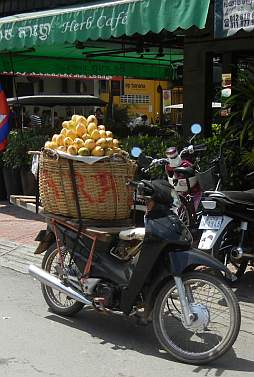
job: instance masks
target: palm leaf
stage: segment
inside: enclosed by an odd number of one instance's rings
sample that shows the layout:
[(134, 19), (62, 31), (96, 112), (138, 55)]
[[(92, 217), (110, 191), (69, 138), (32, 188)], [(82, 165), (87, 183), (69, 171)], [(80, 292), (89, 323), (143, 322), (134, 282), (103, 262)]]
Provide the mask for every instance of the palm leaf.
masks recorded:
[(254, 149), (252, 149), (252, 150), (245, 153), (244, 154), (242, 159), (246, 164), (252, 168), (254, 168)]
[(225, 100), (224, 104), (231, 104), (236, 102), (234, 101), (240, 97), (240, 94), (235, 94), (229, 97)]
[(243, 109), (242, 116), (242, 118), (243, 122), (246, 118), (248, 114), (248, 112), (252, 103), (253, 106), (253, 99), (249, 99), (245, 105)]
[(246, 122), (245, 124), (244, 122), (244, 126), (243, 129), (240, 134), (240, 143), (241, 147), (243, 145), (243, 141), (246, 133), (247, 133), (249, 126), (253, 123), (251, 122)]

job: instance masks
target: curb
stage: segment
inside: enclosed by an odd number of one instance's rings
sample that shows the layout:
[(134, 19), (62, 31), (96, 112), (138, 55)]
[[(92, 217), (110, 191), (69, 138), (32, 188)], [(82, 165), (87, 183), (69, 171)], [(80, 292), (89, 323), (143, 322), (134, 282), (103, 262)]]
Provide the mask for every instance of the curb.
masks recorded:
[(34, 264), (40, 268), (43, 255), (33, 255), (36, 248), (35, 246), (18, 244), (2, 238), (0, 238), (0, 266), (8, 268), (24, 274), (28, 274), (28, 264)]

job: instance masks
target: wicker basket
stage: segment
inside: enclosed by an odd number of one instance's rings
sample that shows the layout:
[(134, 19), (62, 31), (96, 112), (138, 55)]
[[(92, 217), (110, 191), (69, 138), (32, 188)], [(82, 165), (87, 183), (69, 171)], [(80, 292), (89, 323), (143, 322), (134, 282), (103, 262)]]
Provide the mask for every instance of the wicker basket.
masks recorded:
[(212, 167), (207, 170), (203, 172), (200, 172), (196, 173), (196, 176), (198, 180), (200, 186), (203, 192), (204, 191), (214, 190), (216, 186), (216, 177), (214, 174), (214, 168)]
[[(74, 219), (79, 218), (78, 207), (75, 192), (75, 185), (76, 187), (81, 219), (88, 219), (111, 220), (124, 219), (129, 218), (133, 195), (132, 190), (126, 185), (127, 179), (133, 179), (136, 167), (134, 163), (130, 161), (116, 161), (102, 160), (90, 165), (83, 162), (68, 159), (61, 157), (57, 154), (53, 155), (49, 155), (44, 152), (40, 157), (39, 179), (40, 199), (45, 211), (55, 214), (66, 216)], [(71, 174), (71, 163), (72, 165), (74, 174)]]

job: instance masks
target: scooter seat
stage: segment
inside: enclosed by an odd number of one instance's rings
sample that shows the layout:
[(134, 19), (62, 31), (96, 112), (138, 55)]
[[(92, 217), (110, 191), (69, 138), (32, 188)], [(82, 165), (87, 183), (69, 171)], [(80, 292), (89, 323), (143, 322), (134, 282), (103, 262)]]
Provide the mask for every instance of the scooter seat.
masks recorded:
[(144, 239), (145, 235), (145, 227), (141, 227), (139, 228), (135, 228), (121, 231), (119, 234), (119, 238), (123, 240), (129, 241), (132, 240), (138, 240), (142, 241)]
[(99, 227), (101, 228), (93, 227), (89, 227), (84, 230), (90, 233), (90, 234), (95, 236), (102, 235), (110, 235), (117, 234), (123, 231), (128, 231), (136, 229), (132, 227)]
[(236, 204), (254, 206), (254, 189), (250, 189), (252, 190), (242, 191), (230, 191), (210, 192), (208, 197), (213, 198), (219, 198), (224, 199)]
[(174, 172), (178, 174), (180, 174), (187, 178), (193, 177), (195, 174), (194, 169), (190, 167), (178, 167), (174, 169)]

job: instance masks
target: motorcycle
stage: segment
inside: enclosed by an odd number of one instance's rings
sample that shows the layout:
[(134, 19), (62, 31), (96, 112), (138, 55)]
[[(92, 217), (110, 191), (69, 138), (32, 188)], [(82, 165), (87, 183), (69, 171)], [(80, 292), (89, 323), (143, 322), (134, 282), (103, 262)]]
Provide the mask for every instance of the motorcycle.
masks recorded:
[[(146, 201), (147, 209), (145, 217), (145, 228), (128, 227), (124, 228), (99, 228), (86, 226), (49, 214), (47, 218), (48, 229), (39, 233), (37, 240), (41, 240), (37, 253), (46, 252), (43, 258), (41, 269), (33, 265), (29, 265), (29, 273), (41, 282), (42, 291), (45, 301), (53, 312), (59, 315), (71, 316), (81, 310), (83, 306), (92, 308), (103, 313), (113, 313), (130, 317), (138, 316), (144, 325), (152, 321), (155, 334), (163, 348), (170, 354), (180, 361), (192, 364), (204, 364), (222, 356), (234, 343), (239, 333), (241, 317), (238, 303), (234, 294), (224, 280), (203, 271), (204, 266), (230, 275), (228, 269), (217, 260), (203, 252), (191, 248), (192, 237), (189, 231), (172, 211), (170, 204), (172, 205), (171, 188), (167, 181), (158, 180), (152, 181), (143, 180), (139, 182), (128, 182)], [(202, 271), (197, 269), (202, 266)]]
[[(206, 146), (203, 144), (195, 145), (191, 144), (195, 136), (201, 132), (201, 126), (195, 123), (191, 128), (193, 136), (190, 140), (189, 145), (183, 148), (179, 154), (175, 147), (168, 148), (166, 151), (167, 158), (153, 159), (151, 157), (145, 156), (140, 148), (134, 147), (130, 154), (137, 158), (137, 163), (143, 173), (148, 174), (155, 166), (164, 166), (168, 181), (173, 188), (172, 193), (174, 197), (174, 210), (182, 221), (188, 226), (194, 228), (197, 223), (197, 213), (201, 199), (202, 193), (197, 174), (200, 170), (198, 163), (200, 159), (196, 155), (206, 150)], [(136, 208), (138, 210), (144, 211), (145, 207), (139, 198), (135, 198)], [(214, 188), (212, 186), (208, 188)]]
[[(252, 236), (254, 227), (254, 220), (253, 216), (254, 206), (254, 189), (243, 191), (221, 191), (221, 186), (224, 186), (223, 180), (227, 174), (223, 157), (223, 149), (228, 145), (239, 141), (235, 139), (232, 139), (221, 144), (220, 148), (219, 155), (214, 161), (217, 167), (218, 181), (215, 191), (208, 191), (204, 193), (205, 197), (202, 202), (203, 210), (202, 216), (199, 227), (203, 231), (199, 243), (198, 248), (209, 253), (226, 265), (230, 264), (234, 271), (234, 280), (238, 279), (242, 277), (249, 263), (254, 263), (254, 253)], [(254, 174), (253, 172), (246, 175), (246, 183), (253, 178)]]
[(203, 232), (199, 243), (198, 248), (202, 250), (210, 253), (226, 265), (230, 264), (234, 267), (236, 280), (242, 277), (249, 263), (254, 263), (253, 233), (254, 229), (254, 219), (253, 215), (254, 207), (254, 189), (246, 191), (216, 191), (207, 193), (208, 197), (202, 203), (204, 209), (199, 228), (203, 230)]

